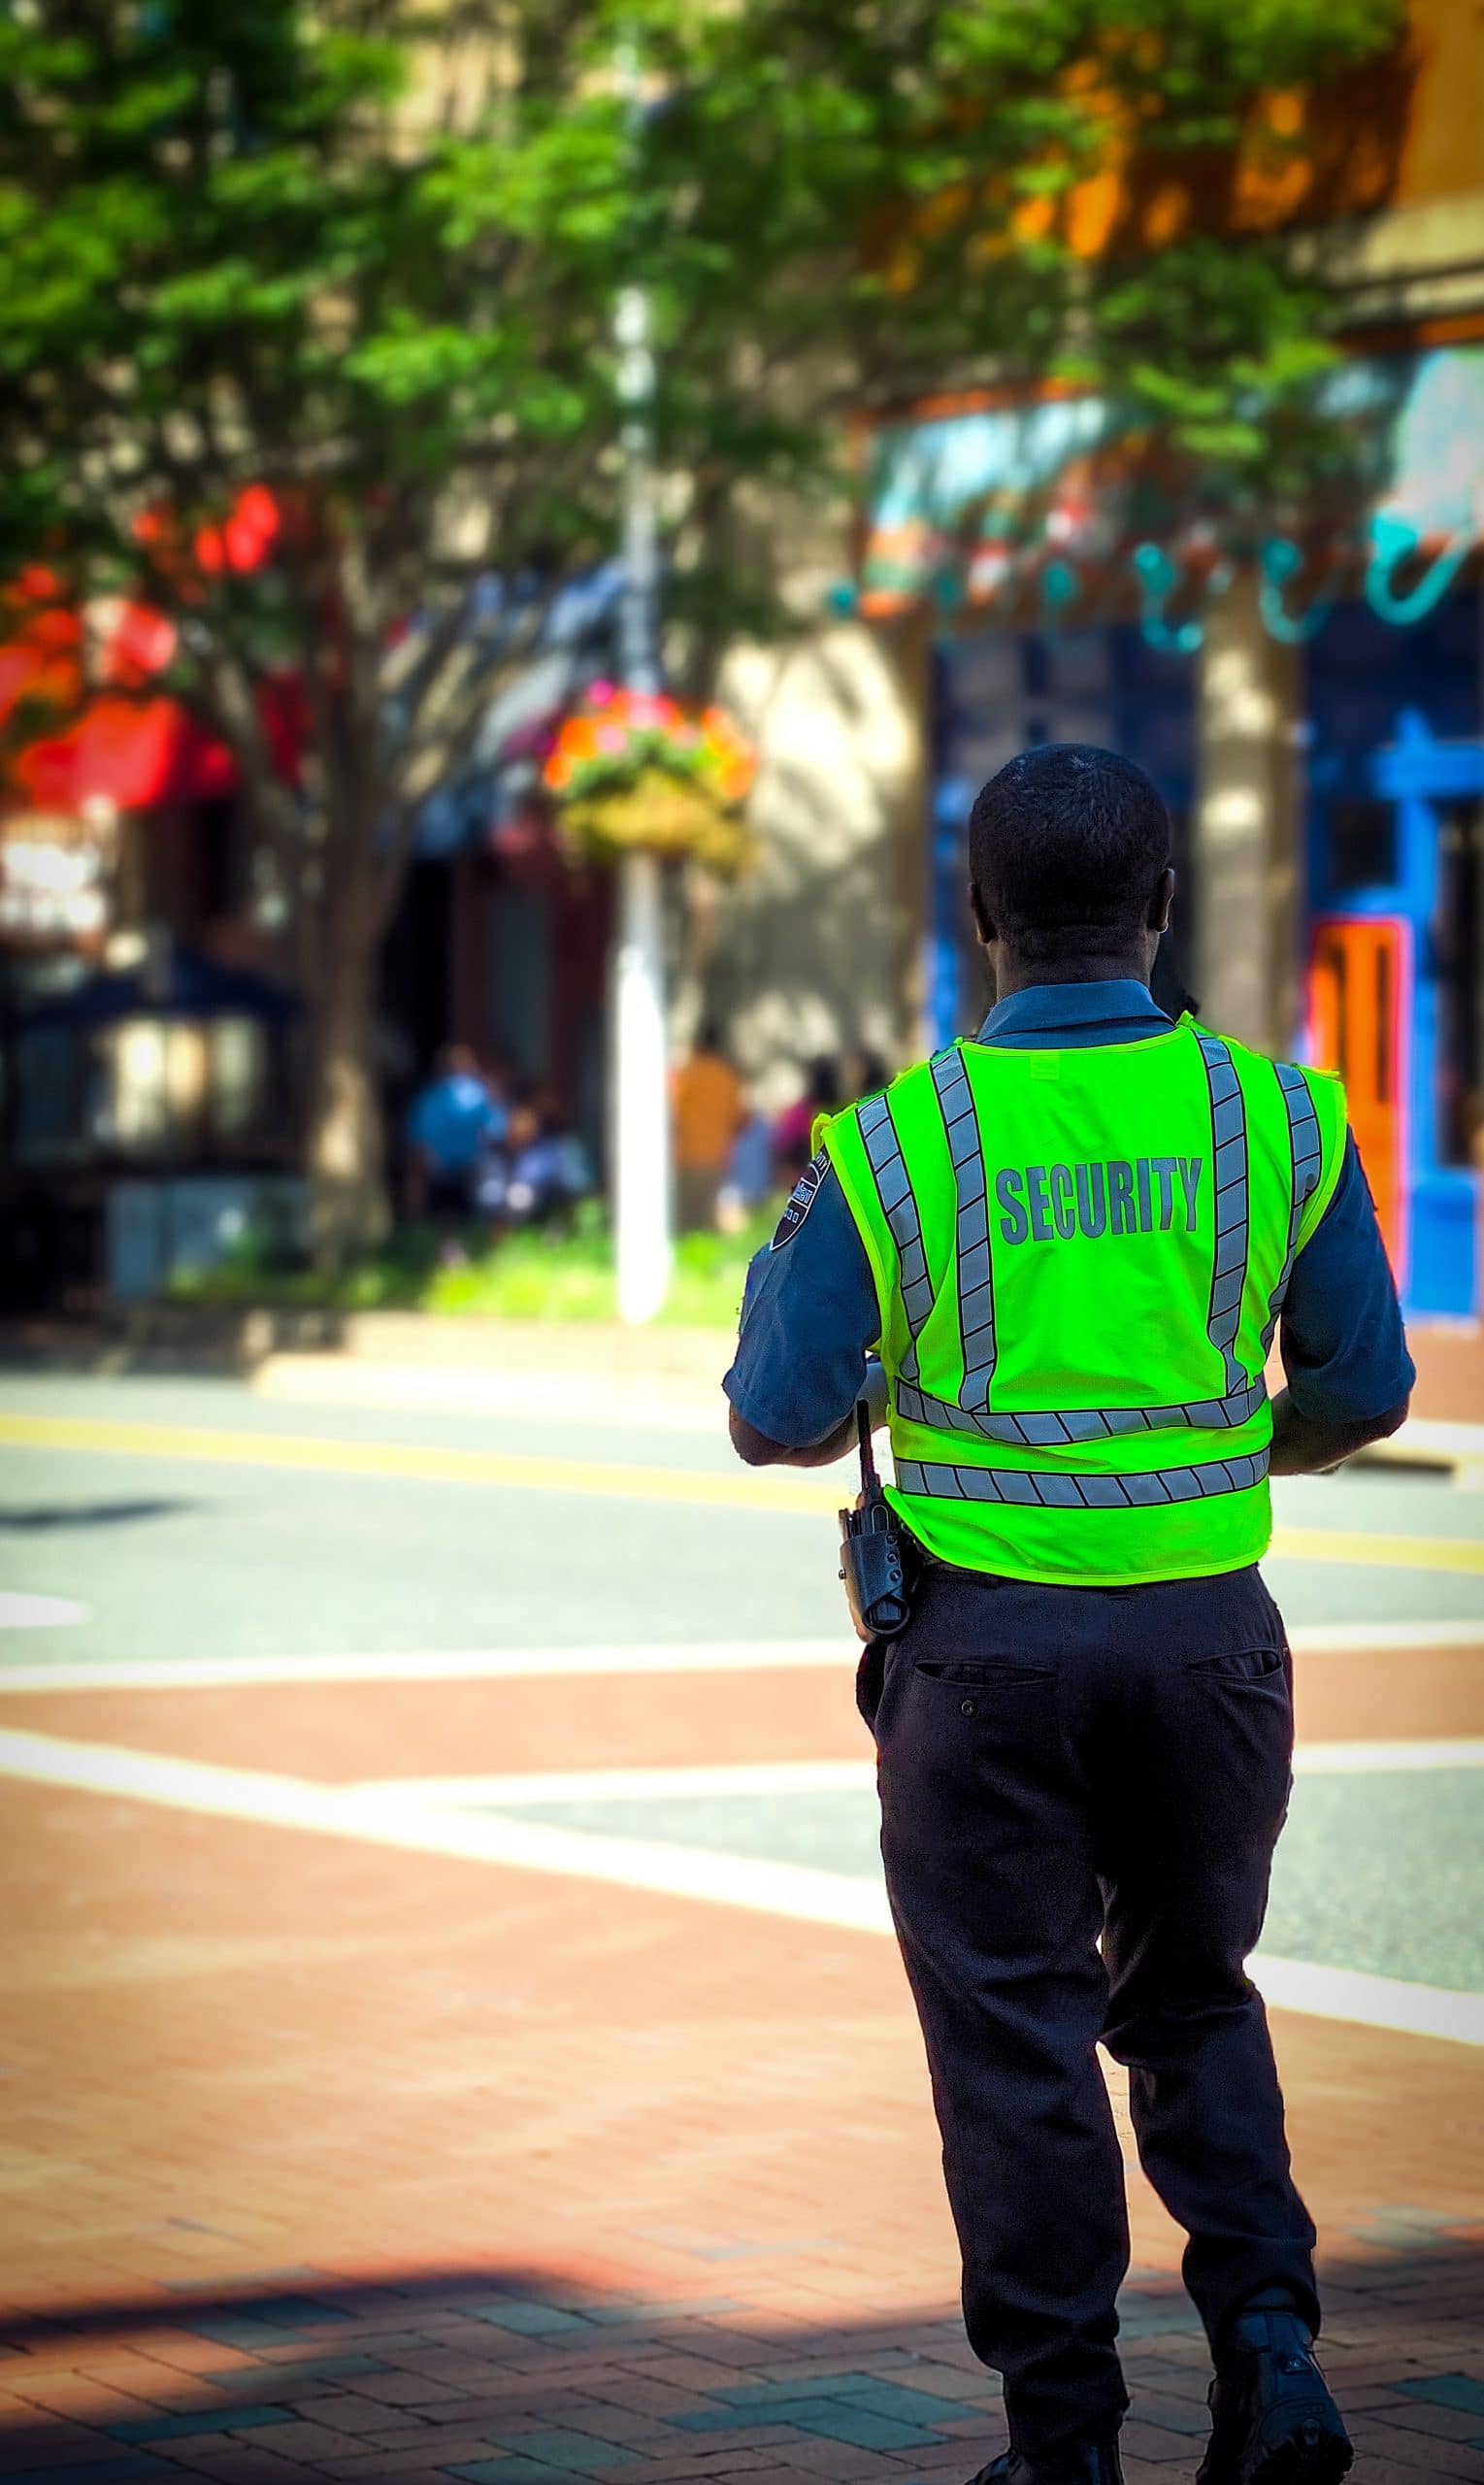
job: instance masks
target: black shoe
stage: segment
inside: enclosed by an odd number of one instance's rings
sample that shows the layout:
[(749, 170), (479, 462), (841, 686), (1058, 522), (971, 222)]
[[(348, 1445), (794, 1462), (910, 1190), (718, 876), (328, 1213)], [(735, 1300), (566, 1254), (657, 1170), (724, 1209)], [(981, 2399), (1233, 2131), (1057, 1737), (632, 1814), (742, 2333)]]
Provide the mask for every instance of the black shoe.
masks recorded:
[(1238, 2315), (1222, 2344), (1209, 2396), (1213, 2429), (1209, 2448), (1198, 2473), (1197, 2485), (1335, 2485), (1349, 2472), (1355, 2453), (1314, 2355), (1309, 2328), (1297, 2313), (1269, 2309)]
[(1006, 2452), (978, 2472), (969, 2485), (1124, 2485), (1116, 2437), (1098, 2440), (1085, 2438), (1067, 2445), (1039, 2461), (1012, 2451)]

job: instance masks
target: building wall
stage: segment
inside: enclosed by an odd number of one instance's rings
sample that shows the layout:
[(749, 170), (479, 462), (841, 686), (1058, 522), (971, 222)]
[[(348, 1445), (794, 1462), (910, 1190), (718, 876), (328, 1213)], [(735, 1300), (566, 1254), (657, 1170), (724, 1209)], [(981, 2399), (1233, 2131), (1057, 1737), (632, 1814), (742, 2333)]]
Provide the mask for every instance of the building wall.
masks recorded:
[(897, 1064), (911, 1046), (918, 986), (919, 929), (926, 901), (926, 857), (922, 846), (924, 702), (921, 642), (912, 631), (897, 638), (853, 622), (824, 621), (781, 644), (736, 646), (721, 670), (721, 697), (756, 741), (762, 759), (750, 812), (760, 851), (754, 868), (717, 906), (702, 978), (706, 1008), (720, 1014), (734, 1054), (768, 1110), (790, 1102), (810, 1060), (867, 1048)]
[[(1108, 247), (1155, 248), (1189, 227), (1243, 231), (1296, 230), (1459, 198), (1479, 188), (1478, 101), (1484, 79), (1484, 13), (1477, 0), (1410, 0), (1405, 32), (1394, 50), (1329, 80), (1307, 92), (1273, 90), (1250, 113), (1234, 167), (1222, 149), (1184, 161), (1144, 148), (1137, 122), (1114, 138), (1102, 167), (1070, 194), (1068, 229), (1074, 248), (1093, 255)], [(1050, 216), (1049, 205), (1026, 209), (1029, 223)], [(1116, 128), (1116, 108), (1108, 97), (1109, 118)]]
[(1480, 116), (1484, 83), (1484, 9), (1479, 0), (1411, 0), (1412, 56), (1415, 66), (1395, 193), (1399, 205), (1480, 190)]

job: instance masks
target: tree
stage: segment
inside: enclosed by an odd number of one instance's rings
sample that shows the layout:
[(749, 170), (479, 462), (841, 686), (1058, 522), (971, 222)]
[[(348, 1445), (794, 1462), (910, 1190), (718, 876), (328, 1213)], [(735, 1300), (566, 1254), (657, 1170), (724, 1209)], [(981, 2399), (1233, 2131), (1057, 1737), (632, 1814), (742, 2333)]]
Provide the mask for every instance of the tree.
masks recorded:
[[(701, 655), (745, 606), (745, 584), (726, 563), (728, 508), (740, 478), (828, 480), (840, 414), (901, 402), (971, 363), (1030, 381), (1056, 372), (1117, 383), (1185, 444), (1251, 487), (1312, 447), (1299, 409), (1327, 348), (1280, 237), (1226, 238), (1238, 167), (1303, 143), (1303, 98), (1396, 39), (1396, 0), (19, 0), (0, 19), (0, 233), (8, 296), (0, 336), (0, 517), (12, 571), (37, 560), (71, 601), (126, 588), (160, 609), (177, 633), (167, 683), (228, 743), (287, 907), (310, 1018), (310, 1165), (322, 1247), (340, 1253), (375, 1226), (381, 1171), (370, 1042), (375, 960), (414, 843), (420, 804), (470, 746), (497, 667), (515, 657), (554, 588), (611, 548), (617, 482), (611, 306), (625, 284), (646, 285), (660, 360), (655, 418), (674, 615)], [(303, 686), (302, 762), (294, 779), (277, 764), (266, 704), (287, 672)], [(1112, 167), (1114, 207), (1089, 240), (1086, 201)], [(268, 523), (244, 530), (247, 492), (271, 495)], [(616, 64), (627, 46), (640, 64), (638, 113)]]

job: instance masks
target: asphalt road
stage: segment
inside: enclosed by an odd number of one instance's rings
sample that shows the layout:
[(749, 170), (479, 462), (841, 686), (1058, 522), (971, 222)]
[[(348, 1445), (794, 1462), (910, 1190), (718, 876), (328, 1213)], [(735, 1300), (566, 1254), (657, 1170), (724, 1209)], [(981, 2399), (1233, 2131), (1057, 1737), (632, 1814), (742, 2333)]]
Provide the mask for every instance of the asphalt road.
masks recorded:
[[(749, 1475), (733, 1458), (720, 1422), (626, 1430), (605, 1424), (406, 1408), (280, 1405), (234, 1379), (0, 1374), (0, 1590), (70, 1601), (85, 1610), (67, 1626), (0, 1631), (0, 1664), (263, 1655), (826, 1638), (841, 1627), (831, 1509), (850, 1489), (846, 1467), (816, 1477)], [(1269, 1580), (1294, 1626), (1484, 1622), (1484, 1497), (1413, 1473), (1369, 1471), (1277, 1486), (1278, 1526), (1324, 1558), (1272, 1557)]]

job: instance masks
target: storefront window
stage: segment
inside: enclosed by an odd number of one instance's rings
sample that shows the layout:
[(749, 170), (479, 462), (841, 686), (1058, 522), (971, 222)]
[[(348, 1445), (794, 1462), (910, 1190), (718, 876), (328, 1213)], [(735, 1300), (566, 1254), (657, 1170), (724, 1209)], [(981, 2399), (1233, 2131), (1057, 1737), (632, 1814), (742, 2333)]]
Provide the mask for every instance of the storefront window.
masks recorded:
[(168, 1072), (170, 1027), (159, 1020), (142, 1019), (127, 1021), (104, 1033), (101, 1043), (105, 1065), (103, 1121), (105, 1138), (125, 1153), (155, 1153), (164, 1147), (170, 1132), (171, 1110)]
[(1439, 1152), (1443, 1162), (1466, 1166), (1475, 1164), (1484, 1113), (1484, 1062), (1481, 1058), (1481, 1027), (1484, 1023), (1484, 806), (1476, 800), (1452, 803), (1444, 809), (1440, 822), (1438, 906), (1434, 941), (1438, 977)]
[(264, 1028), (258, 1022), (245, 1017), (218, 1020), (212, 1029), (212, 1130), (218, 1141), (240, 1138), (260, 1128), (267, 1116), (268, 1048)]
[(269, 1063), (266, 1032), (256, 1021), (245, 1017), (207, 1022), (136, 1019), (108, 1030), (102, 1038), (103, 1092), (101, 1139), (127, 1154), (187, 1156), (261, 1130), (266, 1115)]
[(84, 1151), (82, 1124), (82, 1048), (74, 1032), (50, 1029), (23, 1035), (17, 1049), (15, 1087), (16, 1120), (15, 1146), (17, 1163), (28, 1165), (62, 1162)]
[(1328, 807), (1330, 885), (1336, 894), (1358, 889), (1390, 885), (1397, 878), (1396, 808), (1389, 802), (1367, 797), (1336, 796)]
[(208, 1031), (200, 1025), (177, 1023), (169, 1027), (166, 1040), (166, 1085), (172, 1133), (181, 1138), (196, 1138), (201, 1134), (206, 1116), (209, 1058)]

